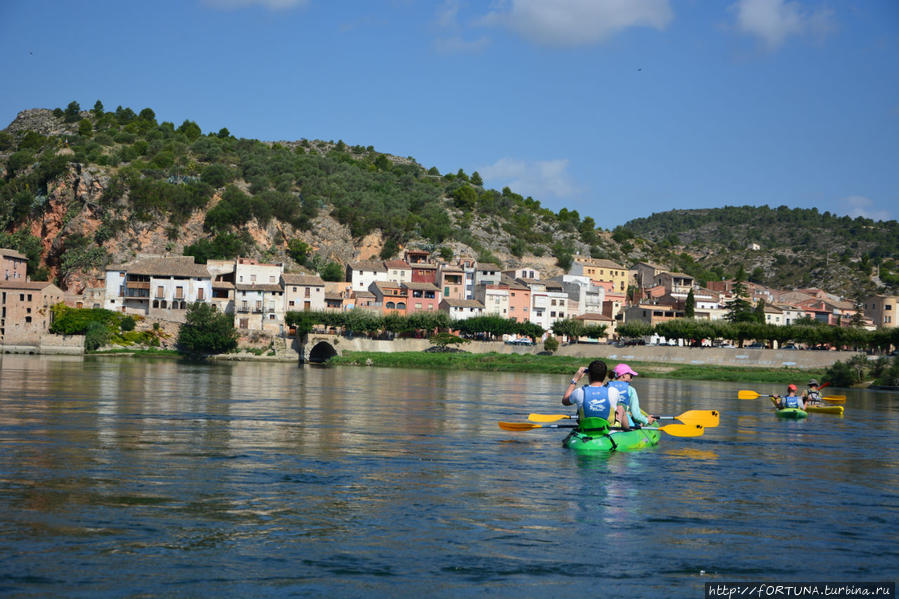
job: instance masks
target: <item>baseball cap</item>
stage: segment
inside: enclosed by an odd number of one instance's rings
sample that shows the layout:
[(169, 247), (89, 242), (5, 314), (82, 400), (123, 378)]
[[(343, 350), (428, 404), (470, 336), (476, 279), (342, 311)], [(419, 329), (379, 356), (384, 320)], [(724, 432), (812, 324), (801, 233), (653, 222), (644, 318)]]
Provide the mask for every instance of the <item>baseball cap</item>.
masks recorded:
[(789, 384), (788, 386), (788, 390), (791, 391), (795, 391), (797, 390), (797, 386), (794, 384)]
[(613, 370), (617, 378), (625, 374), (629, 374), (633, 376), (637, 376), (639, 374), (633, 370), (626, 364), (620, 363), (615, 366)]

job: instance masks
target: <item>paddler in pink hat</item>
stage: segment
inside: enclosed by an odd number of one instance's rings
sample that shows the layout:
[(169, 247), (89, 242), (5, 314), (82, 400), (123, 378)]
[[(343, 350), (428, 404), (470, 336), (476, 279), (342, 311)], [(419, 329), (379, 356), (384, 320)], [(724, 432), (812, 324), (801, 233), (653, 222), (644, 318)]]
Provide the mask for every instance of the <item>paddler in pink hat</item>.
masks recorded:
[(647, 416), (641, 411), (637, 392), (631, 384), (632, 377), (639, 375), (625, 363), (618, 363), (613, 370), (614, 379), (609, 382), (608, 386), (617, 389), (619, 393), (619, 398), (618, 403), (624, 405), (629, 419), (629, 424), (632, 428), (636, 425), (641, 426), (652, 424), (655, 420), (651, 415)]

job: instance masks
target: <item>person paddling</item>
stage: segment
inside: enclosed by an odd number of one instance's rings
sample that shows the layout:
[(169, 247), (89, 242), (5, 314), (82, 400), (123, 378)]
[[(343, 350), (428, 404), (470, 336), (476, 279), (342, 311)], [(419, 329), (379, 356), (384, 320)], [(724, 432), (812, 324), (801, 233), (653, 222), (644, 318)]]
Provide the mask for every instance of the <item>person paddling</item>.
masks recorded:
[(647, 417), (640, 408), (638, 396), (636, 389), (632, 386), (631, 382), (633, 376), (638, 376), (638, 374), (626, 364), (620, 362), (613, 370), (615, 378), (607, 386), (616, 388), (619, 392), (619, 404), (624, 404), (626, 413), (629, 419), (628, 423), (630, 427), (652, 424), (655, 420), (651, 415)]
[(788, 391), (786, 396), (782, 397), (778, 395), (773, 396), (777, 401), (778, 409), (793, 408), (805, 409), (805, 403), (802, 397), (798, 396), (797, 393), (798, 389), (796, 385), (792, 383), (788, 385)]
[[(583, 420), (587, 418), (600, 418), (611, 423), (617, 416), (624, 430), (630, 429), (623, 405), (619, 405), (620, 394), (618, 389), (610, 387), (604, 385), (607, 372), (607, 364), (601, 360), (595, 360), (586, 367), (580, 367), (571, 380), (562, 397), (562, 404), (567, 406), (572, 405), (577, 405), (579, 419)], [(589, 378), (589, 384), (577, 387), (578, 382), (586, 373)]]
[(811, 379), (808, 383), (808, 388), (802, 393), (802, 398), (806, 405), (810, 404), (815, 405), (820, 405), (822, 401), (819, 389), (819, 385), (817, 379)]

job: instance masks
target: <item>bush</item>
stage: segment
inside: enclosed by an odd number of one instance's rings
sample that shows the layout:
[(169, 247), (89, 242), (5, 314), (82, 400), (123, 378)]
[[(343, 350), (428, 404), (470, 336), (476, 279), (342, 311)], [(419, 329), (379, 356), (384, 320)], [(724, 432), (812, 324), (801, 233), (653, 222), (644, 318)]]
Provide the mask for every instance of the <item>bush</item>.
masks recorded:
[(548, 336), (544, 342), (544, 350), (550, 352), (555, 352), (559, 347), (559, 342), (556, 338), (552, 336)]
[(110, 333), (108, 328), (100, 322), (91, 322), (86, 328), (84, 346), (86, 350), (92, 351), (106, 344), (110, 337)]
[(120, 327), (123, 332), (133, 331), (136, 325), (135, 320), (132, 316), (125, 316), (120, 323)]

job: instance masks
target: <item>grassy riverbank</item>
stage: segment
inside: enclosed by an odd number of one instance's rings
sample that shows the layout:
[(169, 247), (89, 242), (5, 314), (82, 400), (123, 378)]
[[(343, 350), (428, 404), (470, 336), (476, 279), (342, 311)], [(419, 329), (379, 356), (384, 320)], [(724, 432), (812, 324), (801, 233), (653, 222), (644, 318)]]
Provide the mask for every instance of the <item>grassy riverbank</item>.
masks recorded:
[[(388, 353), (372, 352), (345, 352), (343, 356), (332, 358), (328, 364), (351, 366), (363, 366), (457, 370), (475, 370), (505, 372), (540, 373), (570, 375), (580, 366), (588, 364), (590, 359), (564, 356), (540, 356), (528, 354), (498, 354), (399, 352)], [(792, 368), (757, 368), (644, 362), (628, 360), (628, 364), (646, 378), (664, 378), (719, 381), (771, 383), (795, 383), (812, 377), (823, 378), (824, 369), (805, 370)], [(611, 368), (618, 361), (606, 360)]]

